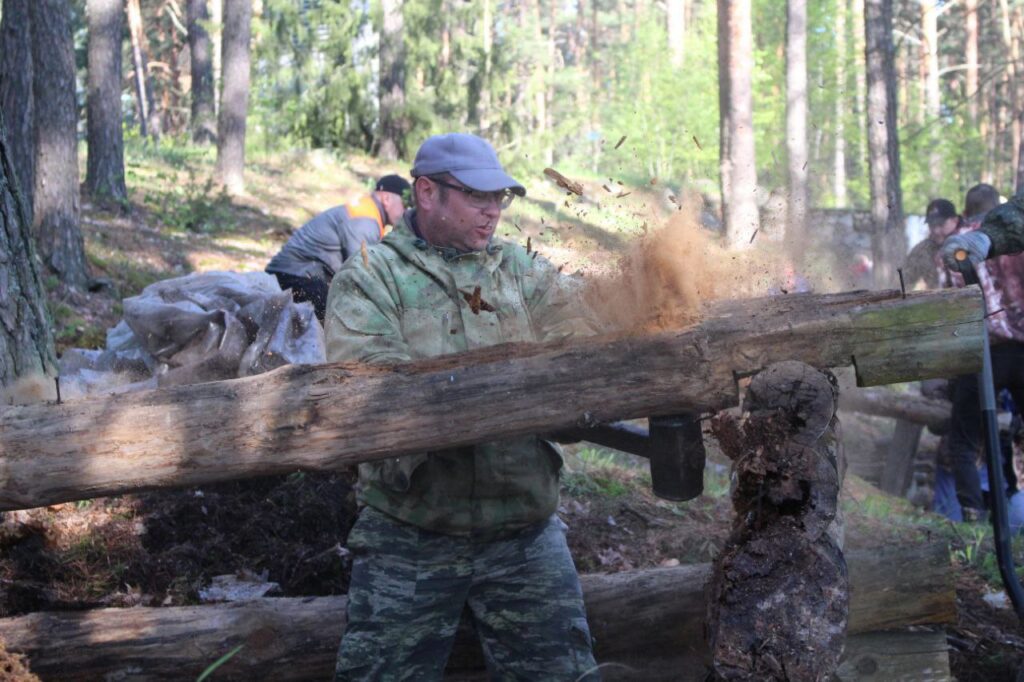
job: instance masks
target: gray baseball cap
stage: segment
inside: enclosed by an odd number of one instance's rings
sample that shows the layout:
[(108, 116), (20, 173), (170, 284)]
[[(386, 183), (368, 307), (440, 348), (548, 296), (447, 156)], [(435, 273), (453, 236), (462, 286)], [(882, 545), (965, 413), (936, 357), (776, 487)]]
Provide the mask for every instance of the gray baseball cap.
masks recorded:
[(414, 178), (444, 173), (448, 173), (469, 188), (482, 191), (494, 191), (508, 189), (521, 197), (527, 193), (524, 187), (505, 173), (492, 146), (485, 140), (474, 135), (462, 133), (449, 133), (430, 137), (421, 145), (416, 155), (411, 173)]

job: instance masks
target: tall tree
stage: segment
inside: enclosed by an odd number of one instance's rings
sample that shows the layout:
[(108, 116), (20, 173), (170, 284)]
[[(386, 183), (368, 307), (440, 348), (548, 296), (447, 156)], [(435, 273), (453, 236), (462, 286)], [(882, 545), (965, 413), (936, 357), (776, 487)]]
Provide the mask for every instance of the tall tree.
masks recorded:
[(722, 211), (726, 240), (730, 247), (742, 247), (748, 245), (759, 226), (759, 213), (755, 197), (757, 182), (753, 121), (752, 87), (753, 51), (751, 0), (718, 0), (719, 90), (720, 114), (720, 166), (722, 201)]
[(187, 18), (191, 71), (191, 126), (193, 141), (202, 144), (212, 143), (216, 138), (216, 120), (213, 69), (210, 35), (206, 27), (209, 22), (208, 0), (188, 0), (187, 9)]
[(230, 194), (241, 194), (244, 190), (245, 140), (250, 86), (250, 46), (252, 11), (252, 0), (224, 0), (223, 11), (222, 63), (223, 78), (220, 115), (218, 121), (218, 136), (216, 173), (219, 181)]
[(789, 204), (787, 214), (787, 239), (792, 244), (803, 244), (806, 232), (806, 216), (808, 196), (807, 179), (808, 152), (807, 143), (807, 126), (808, 108), (806, 47), (807, 41), (807, 9), (806, 0), (787, 0), (786, 63), (786, 142), (788, 165)]
[(0, 387), (7, 386), (22, 377), (40, 374), (55, 374), (54, 342), (45, 303), (44, 292), (24, 203), (14, 174), (12, 150), (5, 130), (3, 113), (0, 111), (0, 282), (4, 282), (4, 294), (0, 299)]
[(980, 97), (979, 86), (979, 61), (978, 57), (979, 39), (978, 8), (977, 0), (965, 0), (964, 6), (965, 10), (965, 52), (966, 74), (966, 90), (965, 95), (968, 99), (968, 109), (971, 121), (975, 123), (978, 119), (978, 101)]
[(836, 10), (836, 51), (838, 56), (836, 64), (836, 93), (834, 113), (834, 128), (835, 142), (833, 176), (833, 191), (834, 199), (836, 207), (844, 207), (848, 204), (846, 170), (846, 116), (848, 103), (846, 66), (847, 62), (847, 9), (846, 0), (838, 0)]
[(32, 83), (33, 76), (29, 3), (33, 0), (3, 0), (0, 22), (0, 111), (6, 119), (9, 133), (9, 149), (13, 164), (10, 176), (16, 175), (21, 192), (29, 226), (31, 225), (34, 188), (34, 103)]
[(871, 211), (873, 225), (872, 238), (873, 273), (875, 286), (879, 288), (893, 287), (897, 280), (897, 269), (906, 253), (906, 241), (903, 229), (903, 214), (900, 184), (900, 168), (896, 114), (896, 79), (893, 56), (892, 23), (892, 0), (865, 0), (865, 53), (867, 84), (867, 114)]
[(380, 140), (378, 154), (381, 159), (391, 161), (398, 159), (404, 152), (404, 139), (406, 131), (405, 116), (405, 54), (403, 32), (402, 2), (398, 0), (382, 0), (383, 21), (380, 33), (380, 98), (379, 102), (380, 120)]
[(684, 45), (686, 23), (685, 22), (686, 17), (684, 0), (667, 0), (667, 25), (668, 47), (672, 66), (678, 68), (683, 65), (684, 55)]
[(937, 185), (941, 182), (943, 169), (935, 130), (940, 114), (940, 97), (938, 47), (937, 9), (935, 0), (921, 0), (921, 5), (922, 63), (926, 125), (931, 127), (930, 137), (932, 142), (929, 153), (930, 159), (929, 165), (932, 182)]
[[(856, 156), (856, 162), (857, 176), (862, 178), (868, 162), (867, 142), (868, 118), (865, 112), (867, 97), (866, 73), (863, 60), (859, 58), (853, 61), (855, 76), (855, 87), (856, 97), (854, 101), (858, 130)], [(853, 25), (852, 29), (854, 53), (859, 56), (865, 53), (865, 11), (864, 0), (851, 0), (851, 9), (850, 13)]]
[(139, 0), (127, 0), (126, 7), (130, 37), (131, 41), (138, 120), (142, 137), (150, 136), (157, 138), (161, 134), (160, 118), (155, 106), (149, 70), (149, 49)]
[(30, 6), (33, 60), (33, 94), (35, 106), (35, 136), (34, 228), (38, 246), (45, 264), (66, 284), (77, 287), (87, 284), (88, 274), (80, 223), (79, 177), (77, 153), (77, 120), (75, 64), (71, 19), (71, 5), (65, 0), (31, 0)]
[(88, 20), (87, 170), (85, 188), (95, 198), (111, 199), (121, 202), (127, 201), (124, 164), (124, 151), (121, 106), (122, 55), (122, 37), (124, 25), (123, 0), (88, 0), (87, 10)]

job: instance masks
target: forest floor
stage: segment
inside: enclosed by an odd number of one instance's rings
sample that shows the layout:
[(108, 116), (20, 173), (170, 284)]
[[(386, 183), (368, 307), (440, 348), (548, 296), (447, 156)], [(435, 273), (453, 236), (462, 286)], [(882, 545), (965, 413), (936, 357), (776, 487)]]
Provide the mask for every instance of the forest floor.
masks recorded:
[[(350, 474), (294, 474), (287, 476), (70, 503), (4, 514), (0, 529), (0, 618), (34, 611), (115, 606), (196, 604), (215, 575), (277, 583), (275, 594), (290, 596), (345, 593), (351, 560), (343, 546), (355, 513)], [(377, 175), (408, 169), (383, 167), (365, 158), (338, 160), (325, 153), (300, 153), (257, 159), (248, 166), (248, 196), (232, 199), (217, 194), (207, 182), (209, 154), (170, 147), (129, 154), (130, 207), (101, 207), (83, 203), (83, 230), (93, 274), (105, 284), (92, 294), (66, 290), (53, 280), (47, 283), (59, 349), (103, 346), (105, 331), (121, 318), (121, 300), (159, 279), (208, 270), (259, 271), (297, 225), (367, 187)], [(651, 495), (649, 474), (632, 457), (596, 447), (570, 446), (560, 511), (569, 525), (569, 541), (580, 572), (610, 572), (713, 560), (725, 540), (732, 520), (726, 467), (712, 458), (706, 473), (704, 496), (687, 503), (669, 503)], [(849, 476), (843, 495), (847, 548), (948, 542), (957, 577), (958, 622), (947, 629), (954, 675), (961, 681), (1015, 680), (1024, 659), (1024, 634), (1011, 609), (989, 603), (1001, 588), (989, 533), (977, 526), (953, 524), (882, 493), (855, 476)], [(631, 205), (566, 205), (563, 193), (542, 178), (528, 179), (533, 200), (519, 204), (502, 220), (505, 235), (531, 243), (558, 264), (587, 269), (609, 267), (624, 245), (673, 209), (661, 189), (637, 188)], [(854, 448), (877, 435), (853, 428), (850, 443)], [(596, 188), (614, 179), (591, 179)]]

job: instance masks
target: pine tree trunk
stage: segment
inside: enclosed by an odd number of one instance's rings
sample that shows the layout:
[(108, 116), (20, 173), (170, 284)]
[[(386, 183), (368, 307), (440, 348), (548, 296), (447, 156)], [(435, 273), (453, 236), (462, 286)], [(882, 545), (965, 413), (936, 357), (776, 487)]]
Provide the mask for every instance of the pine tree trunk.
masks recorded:
[(808, 113), (806, 45), (807, 39), (807, 0), (787, 0), (786, 66), (786, 142), (788, 162), (789, 196), (786, 240), (793, 245), (803, 244), (806, 234), (806, 216), (808, 197), (807, 179), (808, 175), (807, 118)]
[(936, 185), (941, 182), (943, 173), (942, 160), (938, 145), (938, 121), (940, 113), (940, 91), (938, 49), (937, 13), (935, 0), (921, 0), (922, 24), (922, 60), (924, 75), (923, 81), (925, 96), (925, 122), (931, 127), (929, 135), (932, 141), (929, 154), (930, 175), (932, 182)]
[[(0, 111), (0, 282), (4, 282), (4, 293), (0, 298), (0, 387), (8, 386), (20, 378), (42, 374), (56, 374), (53, 339), (45, 303), (44, 293), (25, 205), (14, 174), (12, 149), (6, 134), (3, 113)], [(5, 9), (12, 3), (5, 3)]]
[(193, 141), (200, 144), (210, 144), (216, 140), (216, 121), (213, 71), (212, 66), (211, 39), (206, 27), (210, 19), (207, 0), (188, 0), (187, 15), (191, 71), (191, 126)]
[(684, 58), (685, 18), (685, 9), (683, 0), (667, 0), (667, 26), (668, 46), (672, 67), (677, 68), (682, 67)]
[(75, 64), (71, 24), (71, 6), (64, 0), (33, 0), (30, 4), (32, 34), (35, 135), (34, 231), (43, 262), (69, 286), (83, 287), (89, 280), (80, 225), (79, 176), (77, 154), (77, 121)]
[(730, 247), (746, 247), (751, 241), (755, 232), (759, 227), (759, 215), (755, 197), (757, 181), (754, 140), (752, 91), (753, 49), (750, 0), (718, 0), (720, 123), (722, 143), (720, 151), (720, 165), (722, 193), (722, 212), (726, 241)]
[(856, 96), (854, 105), (858, 127), (856, 158), (857, 178), (864, 177), (868, 164), (868, 135), (867, 116), (865, 110), (867, 98), (867, 89), (866, 68), (860, 56), (865, 54), (865, 19), (864, 0), (851, 0), (851, 14), (853, 22), (853, 34), (854, 53), (858, 58), (854, 60), (855, 76), (855, 88)]
[(846, 79), (847, 45), (847, 11), (846, 0), (838, 0), (836, 19), (836, 45), (837, 55), (836, 78), (837, 92), (834, 111), (834, 128), (835, 142), (833, 176), (833, 187), (834, 203), (837, 208), (842, 208), (848, 205), (846, 171), (846, 151), (845, 124), (849, 99), (846, 95), (847, 89)]
[(964, 6), (965, 16), (965, 62), (967, 67), (966, 74), (966, 90), (965, 95), (968, 100), (968, 111), (972, 122), (978, 122), (979, 76), (978, 51), (979, 44), (978, 7), (977, 0), (965, 0)]
[(89, 0), (87, 9), (89, 28), (88, 51), (88, 77), (87, 132), (88, 150), (86, 191), (96, 199), (111, 199), (118, 202), (128, 201), (125, 183), (124, 156), (121, 105), (123, 11), (122, 0)]
[(403, 148), (405, 132), (404, 112), (405, 100), (405, 56), (403, 39), (404, 25), (401, 0), (382, 0), (383, 24), (380, 34), (380, 138), (378, 155), (382, 160), (391, 161), (397, 160), (404, 152)]
[(1015, 172), (1015, 192), (1019, 195), (1024, 195), (1024, 84), (1020, 80), (1024, 75), (1024, 62), (1021, 45), (1022, 37), (1024, 30), (1024, 9), (1019, 8), (1015, 9), (1012, 25), (1017, 29), (1011, 33), (1013, 48), (1014, 61), (1016, 65), (1016, 76), (1015, 80), (1017, 87), (1015, 98), (1016, 108), (1016, 117), (1014, 123), (1014, 131), (1016, 152), (1014, 168)]
[(33, 77), (29, 4), (32, 0), (3, 0), (0, 28), (0, 110), (6, 119), (12, 165), (10, 176), (16, 176), (27, 216), (27, 224), (31, 226), (33, 217), (34, 177), (35, 173)]
[(159, 116), (156, 114), (149, 74), (149, 66), (148, 43), (146, 39), (139, 0), (127, 0), (126, 7), (132, 49), (137, 110), (141, 137), (152, 136), (158, 139), (160, 132)]
[(250, 46), (252, 7), (252, 0), (224, 0), (224, 20), (222, 49), (223, 79), (220, 115), (218, 125), (217, 176), (227, 192), (240, 195), (244, 190), (245, 140), (250, 82)]
[(896, 117), (896, 80), (893, 59), (892, 28), (892, 0), (865, 0), (865, 30), (867, 77), (867, 101), (866, 106), (868, 133), (870, 186), (871, 194), (873, 275), (876, 288), (884, 288), (898, 284), (896, 268), (901, 264), (906, 252), (906, 242), (903, 229), (902, 197), (899, 183), (900, 169)]

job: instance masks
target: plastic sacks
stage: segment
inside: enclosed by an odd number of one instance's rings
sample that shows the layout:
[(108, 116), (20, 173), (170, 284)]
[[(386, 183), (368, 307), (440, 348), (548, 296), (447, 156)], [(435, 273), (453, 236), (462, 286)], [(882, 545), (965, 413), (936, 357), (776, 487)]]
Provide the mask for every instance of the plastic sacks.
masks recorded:
[(207, 272), (157, 282), (145, 288), (140, 295), (123, 300), (124, 320), (108, 331), (105, 351), (70, 349), (60, 359), (61, 389), (66, 397), (113, 390), (119, 392), (248, 376), (265, 372), (286, 364), (313, 364), (325, 362), (324, 334), (310, 303), (294, 303), (290, 293), (281, 291), (275, 278), (265, 273)]

